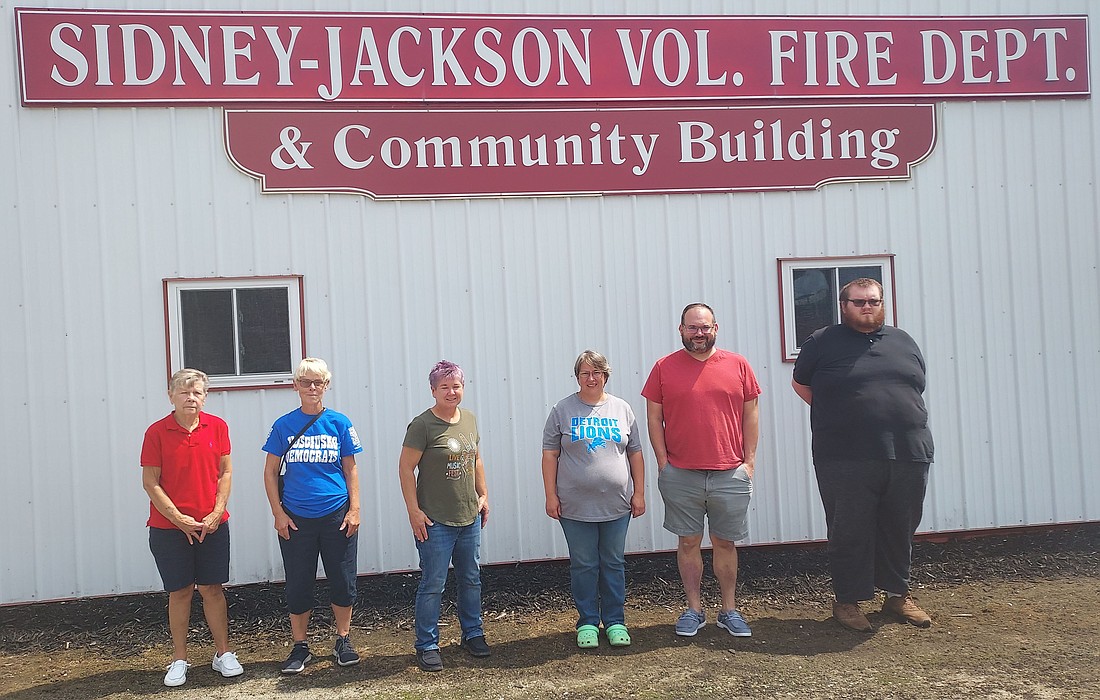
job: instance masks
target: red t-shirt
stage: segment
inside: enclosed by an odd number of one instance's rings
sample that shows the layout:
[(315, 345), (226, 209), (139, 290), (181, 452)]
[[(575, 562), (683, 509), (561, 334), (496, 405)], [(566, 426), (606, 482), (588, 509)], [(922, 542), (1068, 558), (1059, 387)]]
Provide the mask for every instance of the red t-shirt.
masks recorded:
[(737, 468), (744, 460), (743, 427), (744, 404), (758, 397), (762, 392), (751, 368), (745, 357), (718, 348), (711, 357), (701, 363), (684, 350), (677, 351), (656, 361), (642, 392), (644, 398), (663, 405), (664, 435), (669, 463), (678, 468), (705, 470), (725, 470)]
[[(140, 460), (141, 467), (157, 467), (161, 469), (160, 484), (179, 511), (199, 521), (211, 512), (215, 505), (221, 458), (231, 452), (228, 425), (218, 417), (200, 412), (198, 427), (190, 433), (176, 422), (173, 414), (152, 424), (145, 433)], [(151, 503), (147, 526), (164, 529), (175, 529), (175, 525), (162, 515)], [(229, 514), (227, 510), (223, 515), (222, 522), (228, 520)]]

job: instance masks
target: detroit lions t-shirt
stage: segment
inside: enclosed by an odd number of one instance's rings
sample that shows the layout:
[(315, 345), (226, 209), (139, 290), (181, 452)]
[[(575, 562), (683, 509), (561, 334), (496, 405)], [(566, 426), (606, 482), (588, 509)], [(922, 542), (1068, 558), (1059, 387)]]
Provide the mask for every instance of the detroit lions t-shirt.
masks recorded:
[(629, 513), (633, 488), (627, 454), (642, 450), (636, 419), (630, 406), (622, 399), (608, 394), (604, 402), (594, 405), (583, 402), (576, 393), (558, 402), (551, 411), (544, 428), (543, 450), (560, 450), (556, 483), (562, 517), (583, 522), (604, 522), (617, 519)]

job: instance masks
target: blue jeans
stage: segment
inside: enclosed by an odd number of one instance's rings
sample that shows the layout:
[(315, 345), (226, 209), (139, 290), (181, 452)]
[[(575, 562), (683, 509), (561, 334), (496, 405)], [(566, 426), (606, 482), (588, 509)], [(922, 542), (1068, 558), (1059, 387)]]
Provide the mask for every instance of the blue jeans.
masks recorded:
[(604, 627), (625, 622), (624, 608), (626, 591), (625, 576), (625, 541), (631, 514), (627, 514), (618, 519), (604, 522), (584, 522), (563, 518), (559, 520), (567, 541), (570, 558), (571, 589), (579, 617), (577, 625), (599, 625), (602, 620)]
[(468, 526), (454, 527), (437, 523), (427, 527), (427, 540), (416, 543), (420, 558), (421, 577), (416, 597), (415, 618), (416, 637), (415, 648), (419, 651), (439, 648), (438, 624), (449, 564), (453, 562), (457, 587), (457, 605), (463, 640), (483, 635), (481, 611), (481, 586), (479, 562), (481, 523), (479, 518)]

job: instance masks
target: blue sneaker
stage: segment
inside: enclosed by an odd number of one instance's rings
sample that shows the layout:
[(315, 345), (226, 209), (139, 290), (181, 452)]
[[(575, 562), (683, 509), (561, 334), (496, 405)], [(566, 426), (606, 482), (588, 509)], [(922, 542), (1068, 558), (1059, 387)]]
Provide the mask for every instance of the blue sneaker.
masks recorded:
[(751, 629), (737, 610), (719, 612), (717, 620), (717, 626), (728, 631), (733, 637), (751, 637), (752, 633)]
[(675, 631), (677, 635), (690, 637), (696, 635), (699, 629), (705, 626), (705, 613), (693, 610), (689, 608), (680, 616), (675, 626)]

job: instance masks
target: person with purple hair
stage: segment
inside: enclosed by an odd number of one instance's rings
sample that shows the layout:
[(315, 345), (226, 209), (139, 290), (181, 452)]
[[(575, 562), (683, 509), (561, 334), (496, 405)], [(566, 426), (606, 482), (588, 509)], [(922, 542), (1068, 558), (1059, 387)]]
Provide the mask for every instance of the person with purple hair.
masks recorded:
[(429, 381), (435, 404), (412, 420), (408, 426), (399, 461), (400, 484), (420, 558), (421, 578), (416, 597), (415, 614), (415, 644), (417, 664), (423, 671), (441, 671), (443, 667), (438, 626), (448, 566), (453, 563), (457, 587), (457, 603), (461, 632), (460, 644), (474, 657), (482, 658), (491, 655), (482, 627), (480, 570), (479, 563), (480, 531), (487, 523), (489, 511), (484, 466), (480, 453), (477, 422), (473, 412), (458, 407), (463, 398), (464, 374), (457, 364), (442, 359), (430, 370)]

